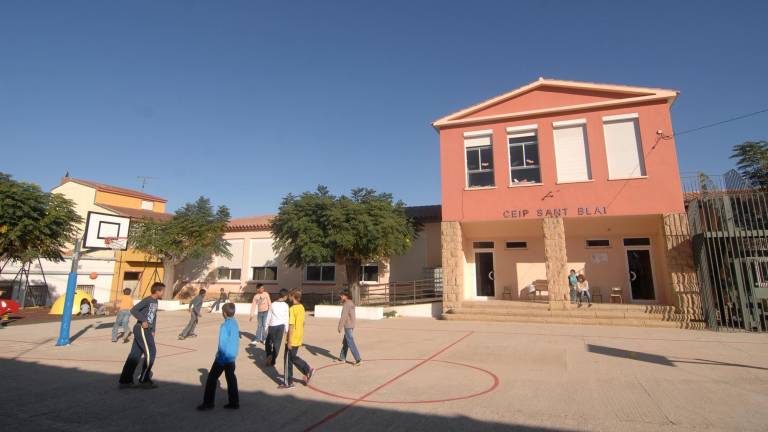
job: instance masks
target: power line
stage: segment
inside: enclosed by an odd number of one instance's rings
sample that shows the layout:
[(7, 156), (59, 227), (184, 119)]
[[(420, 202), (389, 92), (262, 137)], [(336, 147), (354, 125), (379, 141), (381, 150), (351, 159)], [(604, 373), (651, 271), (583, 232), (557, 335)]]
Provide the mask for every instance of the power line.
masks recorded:
[(763, 113), (768, 112), (768, 108), (746, 114), (732, 118), (714, 123), (691, 129), (680, 132), (674, 133), (672, 136), (676, 137), (677, 136), (693, 132), (712, 127), (731, 122), (739, 120), (746, 118)]

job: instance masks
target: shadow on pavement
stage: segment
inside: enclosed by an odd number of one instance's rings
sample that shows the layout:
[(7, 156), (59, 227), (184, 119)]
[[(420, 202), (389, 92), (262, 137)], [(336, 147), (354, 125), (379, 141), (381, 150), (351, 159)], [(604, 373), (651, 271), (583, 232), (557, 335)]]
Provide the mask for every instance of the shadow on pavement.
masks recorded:
[(309, 353), (315, 356), (322, 356), (332, 360), (336, 360), (338, 358), (334, 355), (327, 349), (315, 346), (305, 344), (303, 347), (306, 348)]
[[(334, 431), (339, 430), (382, 431), (524, 431), (552, 431), (559, 430), (478, 420), (462, 416), (446, 416), (400, 411), (393, 407), (355, 405), (346, 409), (348, 402), (331, 400), (323, 401), (316, 400), (317, 394), (301, 386), (278, 395), (255, 391), (240, 391), (240, 411), (221, 409), (227, 399), (225, 390), (217, 390), (216, 410), (198, 413), (195, 408), (202, 400), (203, 386), (164, 382), (157, 374), (155, 378), (160, 387), (154, 390), (127, 389), (118, 391), (117, 384), (119, 365), (115, 365), (115, 374), (108, 374), (72, 368), (63, 368), (4, 359), (0, 359), (0, 381), (7, 390), (18, 386), (18, 390), (0, 392), (0, 404), (3, 408), (3, 429), (10, 431), (148, 431), (182, 431), (186, 430), (249, 431), (257, 430), (280, 431)], [(201, 382), (207, 373), (206, 369), (199, 369)]]
[(621, 358), (625, 358), (667, 366), (676, 367), (676, 363), (699, 364), (713, 366), (725, 366), (747, 368), (761, 370), (768, 370), (768, 368), (750, 365), (702, 359), (687, 359), (689, 358), (674, 359), (661, 355), (647, 353), (597, 345), (587, 344), (587, 348), (588, 352), (592, 353)]

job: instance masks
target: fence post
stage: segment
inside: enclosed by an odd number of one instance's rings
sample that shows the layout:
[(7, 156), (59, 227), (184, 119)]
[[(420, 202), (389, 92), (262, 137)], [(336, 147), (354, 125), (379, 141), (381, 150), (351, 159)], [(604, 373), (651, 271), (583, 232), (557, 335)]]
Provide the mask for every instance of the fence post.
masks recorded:
[(413, 286), (413, 304), (416, 304), (416, 281), (414, 281), (412, 282)]

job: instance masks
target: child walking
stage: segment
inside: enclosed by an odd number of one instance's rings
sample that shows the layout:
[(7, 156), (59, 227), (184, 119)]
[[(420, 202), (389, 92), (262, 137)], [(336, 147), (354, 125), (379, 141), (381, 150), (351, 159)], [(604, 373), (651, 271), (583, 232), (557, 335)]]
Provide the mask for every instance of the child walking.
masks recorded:
[(266, 366), (274, 366), (279, 352), (285, 330), (289, 320), (289, 307), (286, 302), (288, 294), (287, 289), (281, 289), (279, 293), (279, 297), (276, 301), (271, 303), (267, 324), (268, 328), (265, 343)]
[(198, 295), (189, 303), (190, 320), (187, 325), (178, 336), (178, 340), (183, 340), (188, 337), (194, 337), (198, 336), (194, 332), (199, 319), (202, 315), (202, 305), (205, 297), (206, 291), (205, 289), (200, 289)]
[(303, 342), (305, 314), (305, 310), (301, 302), (301, 290), (294, 289), (289, 292), (289, 298), (292, 304), (289, 309), (288, 335), (284, 357), (285, 364), (284, 375), (285, 376), (284, 383), (280, 385), (280, 388), (287, 389), (291, 389), (295, 387), (293, 383), (293, 366), (295, 365), (305, 376), (305, 385), (308, 385), (313, 374), (314, 370), (302, 359), (298, 355), (298, 349), (302, 346)]
[(115, 305), (117, 308), (116, 320), (112, 329), (112, 342), (117, 342), (119, 330), (122, 328), (122, 335), (125, 342), (127, 342), (130, 334), (130, 329), (129, 324), (131, 313), (130, 311), (133, 306), (133, 301), (130, 295), (132, 290), (125, 288), (119, 299), (115, 301)]
[(269, 313), (271, 303), (271, 299), (269, 293), (266, 293), (263, 284), (259, 283), (257, 286), (257, 292), (254, 296), (252, 302), (249, 321), (253, 320), (254, 315), (257, 315), (257, 328), (255, 337), (253, 342), (257, 342), (264, 343), (266, 336), (266, 324)]
[(209, 410), (214, 408), (215, 394), (218, 380), (223, 372), (227, 383), (228, 403), (223, 407), (227, 409), (239, 409), (239, 396), (237, 380), (235, 373), (236, 359), (239, 348), (239, 328), (237, 322), (234, 318), (235, 308), (234, 303), (225, 303), (222, 307), (222, 314), (225, 320), (220, 327), (218, 349), (215, 359), (209, 371), (205, 386), (203, 403), (196, 408), (201, 411)]
[(150, 287), (151, 295), (138, 303), (131, 309), (131, 314), (138, 320), (133, 330), (134, 334), (134, 343), (124, 365), (119, 381), (120, 388), (130, 388), (133, 384), (133, 374), (143, 354), (145, 358), (139, 378), (139, 387), (147, 389), (153, 389), (157, 387), (151, 379), (151, 371), (156, 355), (156, 349), (154, 339), (156, 329), (158, 305), (158, 299), (163, 297), (165, 285), (157, 281)]
[(340, 334), (343, 330), (342, 348), (338, 360), (346, 363), (347, 351), (350, 349), (355, 360), (354, 366), (360, 365), (362, 361), (354, 340), (353, 333), (356, 321), (355, 309), (355, 305), (348, 291), (343, 291), (340, 295), (343, 306), (340, 319), (338, 325), (338, 331)]

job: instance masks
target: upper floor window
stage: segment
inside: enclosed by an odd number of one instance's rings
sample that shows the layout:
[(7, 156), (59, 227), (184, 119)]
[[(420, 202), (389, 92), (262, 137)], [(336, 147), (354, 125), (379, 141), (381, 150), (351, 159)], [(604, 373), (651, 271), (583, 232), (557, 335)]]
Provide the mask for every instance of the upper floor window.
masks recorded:
[(252, 280), (259, 281), (277, 281), (278, 275), (277, 257), (272, 247), (273, 242), (271, 238), (257, 238), (250, 240), (250, 251), (249, 256)]
[(243, 239), (228, 239), (229, 247), (229, 251), (232, 255), (231, 258), (217, 256), (215, 259), (215, 263), (217, 270), (217, 280), (240, 280), (243, 260)]
[(305, 280), (308, 282), (335, 282), (335, 264), (315, 264), (313, 265), (307, 265), (305, 271)]
[(492, 139), (490, 130), (482, 131), (468, 132), (464, 134), (465, 153), (467, 180), (467, 188), (495, 187), (493, 161)]
[(261, 267), (252, 267), (252, 280), (259, 281), (277, 281), (277, 274), (278, 270), (276, 266), (265, 266)]
[(152, 201), (146, 200), (142, 200), (141, 203), (141, 209), (148, 210), (153, 210), (154, 208), (154, 202)]
[(508, 138), (510, 173), (510, 186), (541, 183), (540, 163), (538, 146), (537, 131), (534, 129), (522, 132), (514, 132), (510, 130), (513, 128), (508, 128)]
[(603, 117), (606, 152), (608, 161), (608, 171), (609, 179), (620, 179), (642, 177), (646, 175), (637, 114), (627, 114)]
[(591, 175), (589, 163), (588, 149), (585, 126), (587, 121), (582, 120), (571, 120), (552, 123), (554, 128), (553, 133), (558, 182), (573, 182), (586, 181), (591, 179)]

